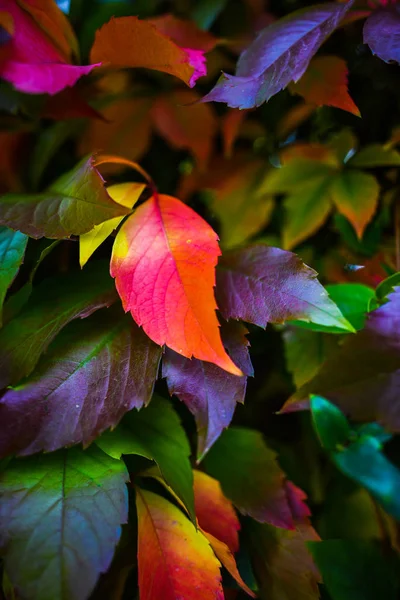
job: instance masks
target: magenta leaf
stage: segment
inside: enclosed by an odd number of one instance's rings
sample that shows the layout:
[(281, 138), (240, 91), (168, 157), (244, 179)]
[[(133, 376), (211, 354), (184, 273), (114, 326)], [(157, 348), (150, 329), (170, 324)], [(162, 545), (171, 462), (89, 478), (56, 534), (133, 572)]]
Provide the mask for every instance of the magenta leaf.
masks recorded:
[(131, 210), (113, 201), (105, 188), (103, 179), (94, 165), (93, 156), (83, 160), (70, 171), (59, 178), (43, 193), (31, 194), (24, 194), (10, 193), (1, 197), (0, 206), (0, 224), (20, 231), (36, 239), (43, 237), (58, 239), (82, 234), (91, 230), (96, 225), (115, 217), (127, 215)]
[(207, 472), (220, 481), (224, 493), (244, 515), (248, 515), (261, 522), (287, 529), (293, 529), (295, 521), (300, 517), (303, 521), (308, 517), (309, 513), (308, 507), (304, 504), (305, 494), (298, 488), (286, 480), (286, 476), (277, 463), (276, 454), (265, 443), (261, 433), (249, 429), (232, 427), (224, 431), (204, 460), (204, 465)]
[(7, 290), (13, 281), (18, 272), (20, 266), (23, 260), (28, 239), (22, 232), (15, 232), (10, 229), (4, 227), (0, 227), (0, 327), (2, 323), (2, 309)]
[(32, 372), (42, 354), (61, 329), (76, 317), (85, 318), (98, 309), (111, 305), (117, 298), (113, 281), (108, 272), (108, 264), (99, 261), (91, 263), (83, 272), (72, 272), (68, 275), (62, 275), (49, 280), (45, 280), (34, 289), (28, 305), (0, 331), (0, 389), (9, 385), (13, 385)]
[(128, 497), (126, 485), (128, 475), (124, 462), (112, 459), (94, 445), (85, 451), (75, 448), (46, 455), (33, 456), (23, 460), (15, 458), (0, 475), (0, 546), (6, 571), (12, 583), (18, 590), (18, 597), (33, 600), (85, 600), (90, 596), (99, 574), (108, 570), (121, 532), (121, 524), (126, 523), (128, 515)]
[(119, 310), (110, 315), (100, 313), (93, 318), (71, 324), (55, 340), (33, 374), (18, 386), (7, 390), (0, 401), (0, 420), (3, 424), (0, 435), (0, 457), (11, 454), (28, 455), (42, 450), (50, 451), (78, 443), (88, 444), (107, 428), (116, 426), (124, 414), (133, 408), (140, 408), (150, 401), (161, 356), (161, 348), (151, 341), (129, 316), (124, 316)]
[(292, 81), (297, 82), (305, 72), (312, 58), (329, 35), (334, 31), (354, 2), (351, 0), (345, 4), (331, 3), (317, 5), (297, 11), (263, 29), (252, 43), (241, 55), (238, 62), (235, 76), (223, 74), (213, 89), (203, 98), (203, 102), (212, 101), (223, 102), (234, 108), (247, 109), (261, 105), (287, 86)]
[(248, 351), (247, 331), (245, 327), (239, 323), (230, 322), (223, 325), (221, 329), (221, 335), (225, 348), (230, 356), (243, 372), (245, 376), (240, 377), (233, 375), (211, 363), (201, 361), (197, 359), (188, 359), (167, 348), (162, 366), (162, 375), (166, 378), (169, 391), (171, 395), (176, 395), (189, 409), (195, 417), (198, 433), (198, 456), (203, 457), (217, 439), (224, 428), (228, 427), (232, 419), (237, 402), (243, 403), (245, 397), (247, 377), (254, 375)]
[(368, 45), (373, 53), (386, 62), (395, 62), (400, 63), (400, 6), (396, 5), (389, 8), (374, 11), (370, 16), (365, 23), (363, 33), (364, 43)]
[(392, 431), (400, 432), (399, 388), (400, 384), (400, 350), (399, 346), (400, 328), (400, 289), (395, 287), (395, 291), (388, 296), (388, 302), (368, 315), (365, 328), (347, 340), (334, 355), (327, 359), (316, 376), (297, 391), (284, 407), (286, 412), (308, 407), (308, 397), (311, 392), (324, 396), (339, 406), (346, 414), (359, 421), (377, 421)]
[(303, 263), (299, 257), (290, 252), (260, 244), (254, 245), (224, 253), (220, 260), (217, 270), (217, 285), (216, 292), (219, 309), (225, 319), (241, 319), (265, 328), (268, 322), (279, 323), (290, 320), (298, 320), (336, 327), (344, 331), (354, 331), (317, 279), (317, 273)]

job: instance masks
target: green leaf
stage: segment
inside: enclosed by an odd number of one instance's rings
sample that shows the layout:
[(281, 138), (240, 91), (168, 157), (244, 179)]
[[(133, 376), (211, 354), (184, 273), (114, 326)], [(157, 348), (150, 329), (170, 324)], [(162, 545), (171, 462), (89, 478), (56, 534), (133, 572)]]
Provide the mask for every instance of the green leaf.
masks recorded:
[(2, 308), (7, 291), (17, 274), (20, 266), (23, 260), (28, 239), (23, 233), (13, 231), (5, 227), (0, 227), (0, 327), (2, 323)]
[(213, 24), (227, 4), (227, 0), (196, 0), (191, 11), (191, 18), (201, 29), (208, 30)]
[(350, 222), (356, 231), (358, 238), (362, 238), (363, 234), (368, 223), (372, 220), (377, 208), (380, 189), (378, 182), (374, 176), (358, 171), (347, 170), (340, 173), (333, 179), (330, 191), (333, 201), (336, 206), (338, 211), (344, 215)]
[(271, 194), (298, 193), (302, 187), (306, 187), (312, 183), (316, 185), (323, 180), (331, 177), (336, 171), (328, 164), (314, 160), (302, 158), (296, 158), (284, 165), (271, 171), (265, 178), (258, 190), (258, 195)]
[(0, 332), (0, 388), (15, 384), (24, 377), (30, 374), (36, 365), (40, 356), (61, 329), (73, 319), (80, 317), (84, 318), (100, 308), (111, 305), (117, 297), (113, 281), (108, 272), (108, 263), (94, 262), (83, 272), (73, 272), (44, 281), (34, 289), (29, 303), (16, 318), (10, 321)]
[(379, 303), (383, 303), (386, 299), (389, 294), (393, 291), (395, 287), (400, 285), (400, 272), (396, 272), (387, 278), (378, 285), (375, 291), (376, 297)]
[(333, 451), (347, 443), (351, 434), (351, 430), (347, 420), (341, 410), (327, 400), (319, 396), (313, 395), (311, 399), (310, 403), (313, 422), (316, 432), (323, 448), (329, 451)]
[(390, 166), (400, 166), (400, 153), (393, 148), (387, 147), (377, 144), (373, 144), (365, 147), (358, 152), (349, 160), (347, 164), (352, 167), (371, 168)]
[(89, 597), (100, 573), (107, 571), (121, 532), (121, 524), (127, 522), (128, 510), (128, 501), (126, 485), (128, 474), (123, 462), (112, 459), (94, 445), (85, 451), (75, 448), (45, 455), (35, 456), (24, 459), (14, 459), (0, 475), (0, 492), (2, 499), (0, 507), (0, 543), (8, 576), (21, 593), (21, 597), (31, 600), (84, 600)]
[(54, 239), (64, 238), (85, 233), (91, 230), (94, 226), (114, 217), (127, 215), (131, 210), (113, 201), (107, 193), (102, 177), (94, 166), (93, 157), (82, 161), (73, 169), (59, 178), (50, 186), (46, 192), (34, 194), (7, 194), (1, 198), (0, 207), (0, 224), (8, 226), (13, 229), (19, 230), (36, 239), (43, 237)]
[(332, 600), (376, 600), (380, 598), (387, 600), (396, 600), (398, 596), (399, 586), (397, 574), (399, 566), (396, 558), (392, 553), (384, 554), (378, 545), (373, 543), (359, 540), (328, 540), (321, 542), (309, 542), (308, 546), (321, 573), (323, 580)]
[(135, 411), (127, 414), (115, 430), (107, 432), (96, 440), (97, 445), (105, 452), (114, 458), (119, 458), (124, 454), (136, 454), (156, 462), (165, 481), (184, 503), (193, 521), (195, 522), (193, 487), (193, 475), (189, 459), (190, 449), (186, 435), (178, 416), (169, 402), (161, 397), (154, 396), (150, 404), (139, 412)]

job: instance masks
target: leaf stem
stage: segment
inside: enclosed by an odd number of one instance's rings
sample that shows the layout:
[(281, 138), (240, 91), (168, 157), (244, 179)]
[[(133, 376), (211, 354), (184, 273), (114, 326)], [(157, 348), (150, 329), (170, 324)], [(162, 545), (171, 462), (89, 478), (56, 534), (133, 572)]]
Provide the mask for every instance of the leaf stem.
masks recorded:
[(113, 155), (99, 155), (94, 162), (94, 166), (97, 167), (103, 164), (109, 163), (125, 165), (130, 167), (142, 175), (142, 177), (146, 180), (153, 195), (157, 196), (158, 194), (157, 188), (154, 181), (145, 169), (144, 169), (137, 163), (126, 158)]

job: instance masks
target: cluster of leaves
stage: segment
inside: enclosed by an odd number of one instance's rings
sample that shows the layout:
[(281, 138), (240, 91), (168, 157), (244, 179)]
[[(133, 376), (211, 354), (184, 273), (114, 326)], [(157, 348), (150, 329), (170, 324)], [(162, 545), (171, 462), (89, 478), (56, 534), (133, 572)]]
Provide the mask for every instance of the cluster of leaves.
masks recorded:
[[(6, 600), (116, 599), (218, 600), (251, 596), (274, 600), (397, 599), (400, 503), (398, 387), (400, 319), (400, 151), (400, 96), (398, 84), (400, 9), (397, 3), (256, 1), (128, 2), (29, 0), (0, 0), (0, 324), (0, 539), (2, 594)], [(223, 74), (209, 91), (219, 71), (235, 69), (235, 75)]]

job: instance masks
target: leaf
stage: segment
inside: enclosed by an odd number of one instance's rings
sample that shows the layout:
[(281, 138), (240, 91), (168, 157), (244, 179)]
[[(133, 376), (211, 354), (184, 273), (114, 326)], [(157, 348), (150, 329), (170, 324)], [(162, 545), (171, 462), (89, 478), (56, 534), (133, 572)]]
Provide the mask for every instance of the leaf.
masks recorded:
[(206, 532), (225, 544), (232, 553), (236, 553), (239, 548), (239, 543), (238, 532), (240, 528), (240, 524), (235, 511), (230, 501), (224, 496), (219, 482), (205, 473), (194, 469), (194, 486), (195, 508), (196, 514), (200, 527)]
[(163, 498), (153, 493), (136, 488), (136, 501), (138, 516), (138, 563), (140, 600), (175, 600), (180, 597), (189, 600), (224, 600), (218, 563), (206, 538), (186, 517), (178, 508)]
[(0, 332), (0, 389), (9, 385), (14, 385), (22, 378), (30, 374), (36, 365), (41, 355), (63, 327), (72, 320), (79, 317), (85, 318), (95, 311), (106, 306), (110, 306), (115, 301), (116, 296), (112, 280), (104, 269), (104, 263), (93, 263), (82, 273), (64, 274), (43, 282), (34, 288), (29, 304), (17, 317), (8, 323)]
[(2, 9), (11, 15), (15, 25), (12, 42), (5, 58), (0, 64), (0, 74), (2, 78), (13, 84), (17, 90), (31, 94), (55, 94), (68, 86), (73, 86), (82, 76), (90, 73), (99, 64), (93, 64), (86, 66), (78, 66), (70, 64), (71, 58), (71, 43), (73, 50), (77, 50), (76, 41), (69, 23), (53, 2), (46, 0), (38, 0), (34, 3), (27, 1), (2, 0)]
[(86, 446), (108, 427), (115, 427), (125, 413), (134, 407), (140, 408), (150, 401), (161, 357), (161, 350), (128, 318), (118, 313), (107, 318), (102, 314), (66, 328), (56, 339), (38, 365), (33, 375), (14, 388), (7, 390), (0, 400), (0, 418), (4, 426), (0, 438), (0, 456), (11, 454), (25, 455), (41, 451), (53, 451), (64, 446), (82, 443)]
[(231, 427), (224, 432), (204, 460), (204, 467), (209, 474), (220, 482), (223, 492), (244, 515), (248, 515), (261, 522), (266, 522), (287, 529), (293, 529), (293, 516), (285, 485), (285, 476), (276, 462), (276, 454), (265, 445), (262, 435), (258, 432), (248, 429)]
[(375, 54), (380, 58), (386, 62), (395, 62), (400, 63), (400, 35), (399, 31), (400, 23), (400, 15), (397, 5), (389, 8), (375, 11), (370, 15), (365, 23), (363, 33), (364, 43), (368, 44), (373, 54)]
[(377, 544), (369, 541), (357, 540), (337, 540), (325, 540), (321, 542), (308, 544), (311, 553), (322, 574), (323, 580), (332, 600), (376, 600), (379, 596), (386, 600), (397, 600), (399, 587), (397, 574), (398, 570), (397, 562), (392, 554), (383, 553)]
[(320, 106), (333, 106), (349, 112), (360, 117), (360, 112), (348, 92), (348, 69), (345, 61), (337, 56), (320, 56), (312, 59), (305, 73), (297, 83), (290, 84), (289, 88), (291, 92), (301, 95), (308, 103)]
[(348, 170), (341, 173), (333, 180), (330, 190), (332, 195), (332, 199), (338, 209), (350, 222), (353, 226), (359, 239), (361, 239), (367, 225), (371, 220), (377, 210), (380, 188), (375, 176), (358, 171), (352, 171)]
[[(103, 121), (93, 120), (88, 123), (78, 142), (79, 154), (83, 156), (100, 151), (112, 155), (123, 156), (130, 160), (135, 161), (145, 154), (150, 144), (151, 138), (151, 124), (150, 111), (152, 102), (150, 98), (140, 97), (125, 98), (119, 99), (102, 108)], [(115, 172), (118, 168), (114, 165), (105, 165), (103, 169), (104, 173)]]
[(398, 348), (400, 297), (400, 290), (396, 287), (394, 292), (388, 296), (389, 302), (369, 314), (367, 318), (365, 328), (344, 342), (337, 352), (326, 361), (317, 375), (290, 398), (285, 405), (282, 412), (286, 412), (306, 407), (308, 395), (312, 393), (322, 395), (339, 406), (344, 413), (359, 421), (377, 421), (391, 431), (400, 431), (400, 422), (398, 409), (398, 376), (400, 364), (400, 357)]
[(225, 319), (240, 319), (264, 327), (270, 322), (277, 323), (296, 319), (340, 328), (344, 331), (353, 331), (352, 327), (329, 298), (327, 293), (318, 281), (316, 272), (302, 262), (300, 258), (290, 252), (260, 244), (256, 244), (225, 253), (220, 261), (217, 271), (217, 299), (220, 310)]
[(389, 166), (400, 166), (400, 153), (393, 148), (387, 147), (377, 144), (373, 144), (366, 146), (357, 152), (354, 156), (350, 158), (347, 164), (352, 167), (371, 168)]
[(314, 428), (317, 434), (322, 447), (328, 450), (333, 451), (338, 450), (340, 446), (344, 446), (348, 441), (351, 435), (351, 431), (347, 420), (341, 411), (335, 406), (320, 396), (312, 396), (310, 402), (312, 417)]
[(393, 292), (400, 282), (400, 273), (396, 272), (382, 281), (380, 283), (377, 287), (375, 291), (376, 298), (378, 302), (382, 303), (386, 300), (388, 295)]
[(182, 501), (194, 522), (196, 523), (193, 490), (193, 476), (191, 466), (189, 461), (190, 449), (186, 434), (176, 413), (169, 402), (155, 394), (150, 404), (138, 412), (134, 411), (124, 417), (122, 421), (115, 430), (104, 433), (96, 442), (99, 447), (113, 458), (118, 459), (124, 454), (136, 454), (156, 462), (165, 481)]
[(329, 3), (297, 11), (263, 29), (249, 47), (242, 52), (238, 62), (235, 76), (223, 74), (213, 89), (203, 98), (204, 102), (211, 101), (224, 102), (234, 108), (251, 108), (259, 106), (283, 89), (292, 81), (297, 82), (304, 74), (312, 57), (325, 40), (337, 27), (353, 3), (351, 0), (345, 4)]
[(213, 34), (199, 28), (193, 20), (183, 19), (177, 17), (170, 13), (168, 13), (146, 20), (155, 26), (159, 32), (169, 37), (181, 47), (209, 52), (215, 47), (218, 41)]
[(28, 238), (22, 232), (15, 232), (10, 229), (0, 227), (0, 327), (2, 324), (2, 308), (7, 291), (14, 280), (23, 261)]
[(203, 532), (210, 544), (216, 556), (221, 563), (240, 587), (250, 596), (253, 598), (257, 597), (254, 593), (246, 584), (243, 580), (238, 570), (235, 558), (229, 548), (226, 544), (207, 532)]
[(305, 329), (295, 326), (287, 326), (283, 333), (283, 337), (285, 348), (286, 365), (293, 378), (293, 382), (297, 388), (303, 385), (313, 377), (315, 376), (323, 363), (337, 347), (337, 340), (334, 336)]
[[(162, 374), (166, 379), (170, 395), (175, 394), (189, 409), (194, 415), (196, 420), (198, 436), (198, 458), (202, 458), (219, 436), (224, 428), (228, 427), (232, 419), (237, 402), (243, 403), (245, 397), (247, 377), (234, 375), (213, 364), (195, 359), (187, 359), (174, 352), (167, 350), (163, 361)], [(222, 336), (226, 349), (245, 375), (254, 375), (248, 351), (247, 330), (239, 323), (229, 323), (222, 326)]]
[[(95, 251), (121, 223), (123, 215), (106, 221), (96, 226), (90, 231), (80, 236), (79, 243), (79, 258), (81, 269), (84, 266)], [(131, 182), (127, 183), (115, 184), (107, 188), (107, 192), (114, 201), (128, 209), (132, 209), (145, 189), (147, 185)]]
[(0, 475), (0, 488), (2, 499), (0, 510), (0, 543), (4, 557), (5, 568), (12, 582), (20, 591), (22, 596), (34, 600), (61, 600), (68, 598), (83, 600), (89, 597), (101, 572), (107, 571), (121, 532), (121, 524), (128, 520), (128, 497), (125, 483), (129, 477), (123, 462), (111, 459), (94, 445), (84, 452), (76, 448), (47, 455), (34, 456), (23, 460), (13, 460)]
[(44, 236), (51, 239), (58, 239), (81, 234), (91, 230), (94, 226), (114, 217), (123, 216), (129, 213), (128, 209), (113, 201), (107, 193), (102, 177), (94, 166), (92, 157), (80, 162), (74, 169), (60, 177), (50, 186), (46, 192), (34, 194), (7, 194), (1, 198), (0, 207), (0, 224), (19, 230), (36, 239)]
[(95, 62), (108, 63), (114, 66), (125, 67), (136, 67), (152, 69), (167, 73), (179, 78), (192, 88), (195, 84), (198, 78), (206, 74), (205, 58), (202, 51), (183, 48), (173, 42), (170, 38), (159, 31), (154, 24), (130, 16), (128, 17), (113, 18), (96, 32), (95, 40), (90, 55), (91, 61)]
[(175, 90), (168, 94), (159, 96), (153, 105), (151, 113), (157, 132), (165, 138), (172, 147), (179, 149), (187, 149), (191, 151), (199, 164), (199, 168), (205, 170), (213, 148), (213, 143), (217, 128), (217, 121), (211, 107), (197, 102), (198, 98), (197, 94), (189, 90)]
[(111, 274), (115, 278), (118, 292), (122, 300), (125, 311), (131, 311), (133, 318), (152, 340), (161, 345), (165, 344), (182, 355), (212, 362), (236, 375), (243, 375), (225, 352), (220, 336), (217, 318), (215, 313), (216, 305), (213, 290), (215, 283), (215, 266), (220, 253), (216, 234), (206, 222), (190, 208), (171, 196), (157, 195), (143, 203), (120, 229), (115, 240), (111, 262)]
[(291, 531), (276, 528), (269, 525), (251, 522), (249, 526), (250, 547), (253, 566), (259, 585), (259, 597), (264, 600), (318, 600), (320, 597), (318, 589), (318, 584), (321, 580), (318, 570), (307, 547), (307, 542), (320, 540), (313, 528), (309, 525), (299, 524), (295, 530)]

